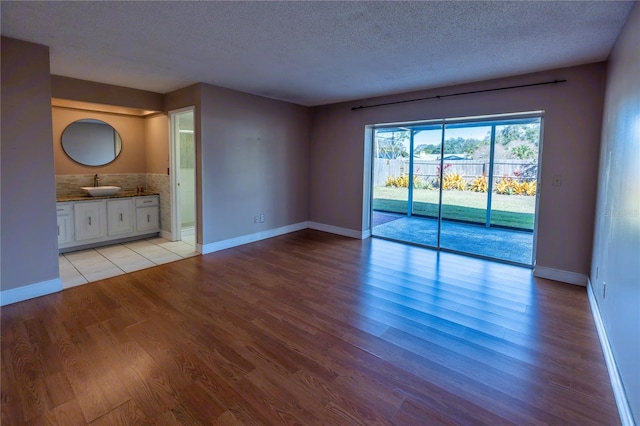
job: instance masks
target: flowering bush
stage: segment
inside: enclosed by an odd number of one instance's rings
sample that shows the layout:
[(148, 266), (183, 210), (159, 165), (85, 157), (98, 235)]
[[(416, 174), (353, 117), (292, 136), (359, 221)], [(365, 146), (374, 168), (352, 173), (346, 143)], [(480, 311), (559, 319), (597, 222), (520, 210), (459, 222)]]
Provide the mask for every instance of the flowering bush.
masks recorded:
[(537, 182), (535, 181), (524, 181), (519, 183), (519, 191), (518, 193), (521, 195), (525, 195), (530, 196), (536, 195), (537, 187)]
[(516, 182), (509, 177), (505, 176), (500, 181), (496, 182), (494, 189), (497, 194), (511, 195), (515, 193), (514, 189)]
[[(391, 176), (386, 179), (385, 186), (387, 187), (408, 188), (409, 184), (409, 177), (407, 174), (403, 174), (398, 177), (393, 177)], [(414, 188), (421, 188), (424, 184), (418, 176), (414, 176), (413, 180), (413, 184)]]
[(476, 192), (482, 192), (486, 193), (488, 190), (488, 180), (486, 175), (476, 177), (469, 186), (469, 190)]
[(462, 175), (455, 173), (449, 173), (444, 175), (442, 188), (445, 190), (455, 190), (464, 191), (467, 185), (466, 181)]
[(537, 185), (536, 181), (522, 181), (520, 182), (506, 176), (504, 176), (500, 181), (496, 182), (494, 190), (497, 194), (512, 195), (521, 195), (532, 196), (536, 194), (537, 189)]
[[(498, 194), (507, 195), (515, 195), (532, 196), (536, 195), (537, 189), (537, 182), (534, 180), (525, 180), (525, 178), (520, 177), (521, 173), (514, 173), (516, 177), (514, 178), (505, 175), (501, 179), (496, 181), (493, 187), (493, 191)], [(475, 177), (469, 184), (462, 175), (457, 173), (448, 173), (443, 176), (442, 190), (454, 190), (463, 191), (467, 190), (484, 193), (488, 192), (489, 186), (488, 176), (484, 175)], [(414, 175), (413, 182), (414, 189), (436, 189), (439, 185), (440, 180), (438, 177), (431, 182), (419, 176)], [(409, 177), (407, 173), (397, 177), (388, 177), (385, 183), (385, 187), (408, 188), (409, 182)]]

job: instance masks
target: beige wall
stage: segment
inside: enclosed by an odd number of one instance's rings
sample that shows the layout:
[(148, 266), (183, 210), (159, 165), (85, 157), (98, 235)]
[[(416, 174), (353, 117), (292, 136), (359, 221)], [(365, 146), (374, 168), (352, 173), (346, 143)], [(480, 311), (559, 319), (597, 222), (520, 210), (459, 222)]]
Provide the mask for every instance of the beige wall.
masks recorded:
[(145, 149), (145, 153), (146, 157), (145, 161), (147, 173), (151, 173), (166, 174), (170, 164), (169, 151), (169, 127), (168, 116), (165, 114), (158, 114), (144, 119)]
[(62, 76), (51, 75), (52, 97), (70, 100), (134, 108), (152, 111), (163, 111), (164, 107), (164, 102), (163, 95), (158, 93), (112, 85), (71, 78)]
[[(196, 200), (197, 215), (198, 243), (205, 245), (307, 221), (308, 215), (308, 179), (310, 110), (307, 108), (206, 84), (197, 84), (165, 95), (165, 109), (169, 111), (190, 106), (195, 106), (196, 160), (197, 164), (196, 185), (199, 195)], [(265, 214), (265, 222), (255, 224), (253, 218), (261, 214)]]
[(51, 93), (48, 47), (1, 37), (1, 122), (2, 129), (0, 141), (1, 157), (1, 223), (0, 238), (1, 256), (0, 289), (4, 291), (24, 286), (49, 282), (59, 278), (55, 207), (55, 184), (52, 142)]
[[(77, 110), (53, 106), (54, 145), (56, 170), (56, 174), (109, 173), (165, 173), (168, 166), (168, 123), (166, 114), (158, 113), (146, 116), (126, 115), (127, 109), (154, 111), (164, 111), (164, 95), (152, 92), (52, 75), (51, 79), (52, 85), (52, 96), (56, 98), (118, 107), (122, 107), (123, 115), (107, 112)], [(81, 118), (96, 118), (111, 124), (121, 135), (123, 142), (123, 152), (114, 162), (102, 167), (88, 167), (79, 165), (68, 158), (61, 149), (60, 136), (67, 124)]]
[(156, 114), (144, 119), (145, 126), (146, 166), (146, 189), (159, 193), (160, 197), (160, 220), (161, 230), (169, 234), (171, 231), (172, 212), (171, 187), (170, 177), (168, 171), (170, 164), (169, 152), (170, 148), (169, 141), (169, 126), (167, 114)]
[[(146, 173), (145, 124), (145, 119), (141, 117), (130, 116), (90, 111), (84, 111), (66, 108), (52, 107), (53, 133), (53, 144), (55, 164), (55, 171), (57, 175), (70, 174), (90, 174), (141, 173)], [(65, 128), (73, 122), (84, 118), (91, 118), (101, 120), (109, 124), (118, 131), (122, 140), (122, 150), (119, 156), (112, 162), (103, 166), (84, 166), (70, 159), (62, 149), (61, 136)]]
[[(201, 84), (199, 102), (196, 106), (196, 153), (200, 171), (198, 184), (201, 196), (200, 218), (207, 218), (202, 223), (203, 243), (207, 244), (307, 221), (308, 215), (308, 178), (310, 109), (303, 107), (205, 84)], [(255, 224), (253, 218), (260, 214), (265, 214), (265, 222)]]
[[(366, 174), (364, 168), (364, 127), (371, 124), (540, 110), (545, 110), (537, 259), (538, 265), (588, 275), (590, 265), (601, 119), (605, 73), (605, 64), (599, 63), (496, 80), (380, 98), (316, 107), (314, 111), (310, 151), (310, 221), (360, 231), (367, 229), (363, 217), (363, 184)], [(533, 83), (564, 78), (567, 83), (417, 102), (352, 111), (352, 107), (356, 106), (454, 93)], [(563, 175), (562, 187), (552, 187), (551, 180), (553, 175)]]
[[(614, 47), (609, 61), (603, 124), (594, 248), (591, 270), (591, 284), (626, 393), (636, 422), (640, 421), (640, 165), (640, 5), (636, 4)], [(606, 282), (606, 297), (603, 289)]]
[[(184, 88), (168, 93), (164, 95), (164, 100), (165, 112), (169, 112), (175, 110), (192, 106), (199, 106), (200, 100), (200, 84), (194, 84)], [(198, 115), (196, 114), (195, 120), (198, 121)]]

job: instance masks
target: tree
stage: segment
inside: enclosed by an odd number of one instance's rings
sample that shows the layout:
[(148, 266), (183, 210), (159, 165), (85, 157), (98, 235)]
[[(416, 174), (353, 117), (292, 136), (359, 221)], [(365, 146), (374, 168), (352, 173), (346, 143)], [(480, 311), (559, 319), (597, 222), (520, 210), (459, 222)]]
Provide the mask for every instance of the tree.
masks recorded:
[[(461, 137), (457, 138), (450, 138), (445, 141), (445, 145), (444, 154), (465, 154), (470, 157), (482, 145), (486, 143), (477, 139), (465, 139)], [(415, 155), (419, 155), (420, 153), (431, 154), (441, 154), (441, 144), (419, 144), (414, 149)]]
[[(480, 146), (473, 154), (473, 160), (484, 160), (488, 161), (490, 159), (490, 155), (491, 149), (490, 144), (487, 143)], [(495, 145), (494, 154), (496, 158), (507, 158), (509, 154), (506, 148), (502, 145)]]
[(394, 159), (408, 157), (408, 153), (406, 147), (405, 142), (409, 137), (407, 131), (394, 131), (386, 133), (377, 132), (375, 136), (376, 148), (376, 158)]
[(440, 144), (436, 145), (432, 144), (418, 144), (414, 149), (415, 155), (418, 156), (422, 153), (429, 154), (440, 154)]
[(469, 139), (465, 139), (461, 137), (456, 138), (450, 138), (445, 141), (445, 145), (444, 154), (466, 154), (470, 157), (482, 144), (483, 146), (483, 141), (476, 139), (471, 138)]
[(536, 152), (527, 144), (522, 144), (507, 148), (513, 157), (523, 160), (532, 159), (536, 159)]
[(529, 124), (523, 124), (500, 126), (496, 126), (496, 144), (507, 145), (513, 142), (526, 142), (538, 146), (539, 144), (539, 139), (540, 125), (537, 123), (531, 123)]

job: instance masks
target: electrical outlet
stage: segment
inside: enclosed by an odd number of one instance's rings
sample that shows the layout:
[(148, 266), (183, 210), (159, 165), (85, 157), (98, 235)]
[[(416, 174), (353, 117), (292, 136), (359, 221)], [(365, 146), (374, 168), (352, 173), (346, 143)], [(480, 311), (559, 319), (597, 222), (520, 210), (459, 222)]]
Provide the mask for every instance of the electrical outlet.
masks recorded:
[(560, 175), (554, 175), (553, 178), (552, 182), (552, 186), (562, 186), (562, 176)]
[(603, 281), (603, 299), (607, 298), (606, 297), (606, 282)]
[(255, 215), (257, 216), (254, 216), (254, 223), (258, 223), (259, 221), (259, 216)]
[(265, 220), (265, 216), (266, 215), (262, 214), (260, 216), (260, 223), (263, 223)]

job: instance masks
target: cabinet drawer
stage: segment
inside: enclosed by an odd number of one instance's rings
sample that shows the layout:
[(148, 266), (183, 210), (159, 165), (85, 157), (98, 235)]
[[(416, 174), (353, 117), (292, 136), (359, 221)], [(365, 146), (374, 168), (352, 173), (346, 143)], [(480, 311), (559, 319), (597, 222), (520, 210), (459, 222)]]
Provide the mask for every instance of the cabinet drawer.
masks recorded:
[(157, 206), (158, 204), (158, 198), (159, 197), (156, 196), (152, 197), (139, 197), (135, 199), (136, 207), (140, 207)]
[(58, 203), (56, 208), (57, 214), (58, 216), (63, 215), (67, 215), (71, 214), (73, 204), (60, 204)]

